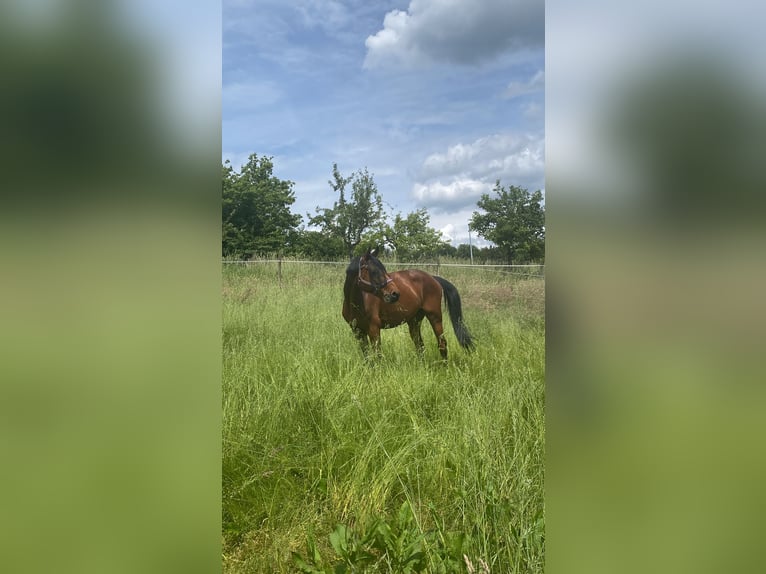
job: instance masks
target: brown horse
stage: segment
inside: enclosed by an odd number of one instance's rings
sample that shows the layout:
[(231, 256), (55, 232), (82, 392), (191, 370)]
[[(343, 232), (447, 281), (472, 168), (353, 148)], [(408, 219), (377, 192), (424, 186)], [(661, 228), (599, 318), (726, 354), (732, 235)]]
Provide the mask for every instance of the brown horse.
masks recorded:
[(389, 274), (382, 263), (377, 258), (377, 250), (368, 250), (364, 255), (352, 259), (346, 271), (344, 289), (343, 318), (349, 323), (366, 356), (368, 349), (368, 337), (376, 356), (380, 351), (380, 329), (396, 327), (404, 323), (408, 324), (411, 337), (419, 353), (423, 353), (424, 348), (419, 326), (423, 318), (428, 318), (435, 334), (442, 359), (447, 361), (447, 344), (443, 332), (441, 302), (443, 294), (458, 343), (465, 349), (472, 350), (474, 345), (471, 335), (463, 322), (460, 297), (455, 286), (445, 279), (414, 269), (399, 271)]

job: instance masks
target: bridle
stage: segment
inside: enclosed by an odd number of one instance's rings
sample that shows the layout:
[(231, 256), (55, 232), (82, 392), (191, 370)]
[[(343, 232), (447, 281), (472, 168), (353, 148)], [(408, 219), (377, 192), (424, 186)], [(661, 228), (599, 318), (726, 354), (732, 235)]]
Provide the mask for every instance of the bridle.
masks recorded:
[(372, 283), (362, 278), (362, 269), (367, 267), (367, 265), (360, 264), (359, 269), (357, 280), (360, 287), (363, 290), (370, 293), (377, 294), (390, 283), (394, 280), (386, 273), (386, 281), (382, 285), (376, 286)]

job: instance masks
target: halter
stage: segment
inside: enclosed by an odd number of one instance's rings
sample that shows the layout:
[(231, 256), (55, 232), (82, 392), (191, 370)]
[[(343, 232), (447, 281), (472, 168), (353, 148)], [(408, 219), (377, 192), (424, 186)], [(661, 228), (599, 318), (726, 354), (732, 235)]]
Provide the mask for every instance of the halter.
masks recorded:
[(375, 294), (378, 294), (385, 286), (394, 281), (386, 273), (386, 280), (381, 286), (377, 287), (370, 282), (362, 278), (362, 269), (364, 266), (360, 264), (359, 269), (357, 280), (362, 290)]

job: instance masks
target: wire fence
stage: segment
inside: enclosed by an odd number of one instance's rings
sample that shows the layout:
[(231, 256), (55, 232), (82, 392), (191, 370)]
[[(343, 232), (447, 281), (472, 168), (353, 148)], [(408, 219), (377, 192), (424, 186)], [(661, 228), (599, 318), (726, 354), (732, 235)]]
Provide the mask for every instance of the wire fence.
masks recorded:
[[(473, 272), (481, 272), (495, 278), (488, 284), (480, 281), (476, 285), (481, 285), (480, 291), (489, 286), (503, 286), (502, 297), (526, 300), (544, 301), (545, 296), (544, 287), (530, 285), (525, 287), (527, 281), (545, 280), (545, 264), (479, 264), (444, 262), (438, 261), (434, 262), (384, 262), (388, 268), (424, 268), (435, 274), (446, 274), (446, 278), (454, 280), (459, 278), (452, 278), (453, 272), (459, 274), (465, 279), (474, 276)], [(289, 264), (329, 266), (348, 266), (348, 261), (322, 261), (286, 258), (278, 259), (257, 258), (250, 260), (241, 260), (223, 259), (222, 264), (228, 266), (253, 267), (263, 271), (265, 267), (270, 267), (275, 274), (281, 290), (284, 280), (290, 281), (294, 275), (296, 267)], [(504, 278), (511, 280), (511, 284), (505, 283)]]
[[(402, 266), (433, 266), (456, 267), (467, 267), (488, 268), (492, 267), (499, 268), (544, 268), (544, 264), (476, 264), (466, 263), (414, 262), (391, 262), (387, 261), (384, 265), (389, 266), (397, 265)], [(302, 260), (286, 258), (282, 259), (263, 259), (241, 260), (230, 260), (226, 259), (222, 260), (222, 264), (241, 264), (276, 263), (280, 262), (287, 263), (319, 264), (342, 265), (348, 265), (348, 262), (340, 261), (330, 261)]]
[[(544, 264), (481, 264), (440, 262), (385, 262), (386, 267), (406, 267), (410, 268), (429, 267), (434, 267), (438, 270), (443, 267), (448, 268), (473, 268), (499, 272), (505, 274), (539, 277), (544, 277)], [(239, 265), (276, 264), (281, 267), (283, 263), (334, 265), (347, 266), (349, 262), (339, 261), (327, 261), (305, 260), (285, 258), (281, 259), (222, 260), (222, 264)], [(523, 273), (510, 271), (515, 269), (527, 270)]]

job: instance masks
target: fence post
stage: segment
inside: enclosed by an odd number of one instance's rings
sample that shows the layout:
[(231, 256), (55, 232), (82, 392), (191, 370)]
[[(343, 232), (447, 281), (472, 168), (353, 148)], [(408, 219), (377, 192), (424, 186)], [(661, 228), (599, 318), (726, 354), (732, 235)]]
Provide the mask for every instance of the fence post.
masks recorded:
[(437, 276), (440, 272), (440, 259), (439, 255), (437, 255), (436, 260), (436, 270)]
[(282, 255), (281, 252), (278, 256), (278, 264), (277, 268), (278, 274), (278, 278), (279, 288), (282, 289)]

